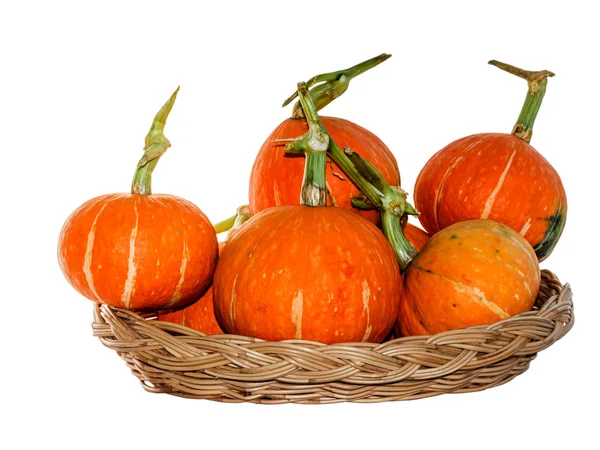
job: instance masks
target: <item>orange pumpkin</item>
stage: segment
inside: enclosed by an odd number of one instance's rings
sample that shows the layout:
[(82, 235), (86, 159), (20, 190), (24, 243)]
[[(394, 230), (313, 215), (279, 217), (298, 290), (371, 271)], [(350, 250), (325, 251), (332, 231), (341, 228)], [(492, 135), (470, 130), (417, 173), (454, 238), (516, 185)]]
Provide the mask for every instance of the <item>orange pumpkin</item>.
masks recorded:
[[(285, 120), (271, 133), (262, 146), (256, 158), (250, 175), (249, 198), (252, 215), (274, 206), (299, 204), (304, 168), (304, 158), (284, 154), (285, 141), (305, 134), (309, 129), (301, 107), (296, 103), (292, 117)], [(394, 156), (385, 144), (374, 134), (362, 127), (347, 120), (333, 117), (321, 117), (328, 132), (339, 145), (358, 149), (383, 175), (390, 185), (400, 185), (400, 176), (398, 166)], [(311, 80), (317, 82), (326, 81), (310, 91), (317, 109), (320, 109), (347, 90), (350, 79), (386, 60), (391, 55), (383, 54), (345, 70), (317, 76)], [(327, 197), (327, 205), (351, 209), (376, 223), (379, 217), (375, 211), (362, 211), (352, 207), (351, 198), (360, 192), (335, 164), (328, 159), (326, 171)], [(284, 105), (294, 98), (293, 95)]]
[(392, 249), (381, 232), (372, 223), (356, 214), (341, 208), (290, 205), (270, 208), (254, 216), (231, 237), (220, 258), (214, 275), (213, 296), (216, 317), (222, 329), (229, 333), (253, 336), (268, 340), (303, 339), (327, 343), (353, 341), (380, 342), (389, 334), (398, 313), (401, 282), (400, 272)]
[[(307, 120), (289, 118), (282, 122), (265, 141), (254, 163), (250, 177), (249, 197), (250, 205), (253, 214), (274, 206), (298, 204), (300, 200), (300, 188), (302, 184), (304, 162), (303, 158), (286, 155), (283, 150), (285, 145), (277, 140), (294, 138), (308, 132)], [(347, 120), (333, 117), (322, 117), (323, 124), (336, 142), (351, 148), (360, 149), (362, 154), (381, 172), (390, 185), (397, 185), (401, 182), (396, 159), (384, 143), (376, 136), (367, 130)], [(328, 159), (327, 169), (327, 205), (354, 210), (376, 224), (379, 215), (374, 211), (362, 211), (351, 207), (351, 197), (358, 195), (359, 191), (343, 172)]]
[(420, 221), (426, 231), (432, 234), (454, 223), (471, 219), (490, 219), (503, 222), (524, 236), (534, 248), (540, 262), (550, 255), (561, 235), (566, 221), (567, 203), (565, 191), (559, 175), (549, 162), (529, 144), (533, 123), (546, 88), (547, 76), (553, 76), (550, 72), (526, 72), (500, 63), (493, 63), (528, 79), (530, 88), (522, 113), (512, 134), (489, 133), (470, 136), (453, 142), (435, 154), (422, 169), (417, 179), (414, 192), (416, 208), (421, 212)]
[(430, 239), (430, 235), (421, 229), (409, 223), (407, 223), (404, 228), (404, 234), (410, 243), (414, 246), (417, 251), (420, 251), (428, 241)]
[(217, 238), (211, 223), (198, 207), (186, 200), (172, 195), (151, 195), (151, 174), (159, 158), (170, 145), (162, 131), (176, 96), (177, 90), (156, 116), (146, 140), (145, 153), (136, 171), (131, 194), (112, 194), (100, 196), (86, 202), (74, 211), (66, 221), (59, 236), (58, 251), (59, 264), (66, 278), (79, 293), (93, 301), (127, 309), (148, 310), (179, 307), (188, 304), (202, 296), (209, 287), (217, 260)]
[[(185, 326), (199, 331), (207, 335), (216, 334), (222, 334), (223, 332), (218, 323), (214, 314), (212, 288), (211, 286), (200, 299), (182, 309), (171, 311), (158, 312), (157, 316), (157, 320), (169, 322)], [(219, 253), (221, 252), (226, 242), (219, 242)]]
[(411, 263), (404, 275), (404, 288), (398, 321), (398, 325), (403, 335), (433, 334), (449, 330), (492, 323), (531, 309), (540, 287), (540, 271), (537, 259), (532, 247), (521, 235), (506, 225), (490, 220), (472, 220), (454, 224), (435, 234)]

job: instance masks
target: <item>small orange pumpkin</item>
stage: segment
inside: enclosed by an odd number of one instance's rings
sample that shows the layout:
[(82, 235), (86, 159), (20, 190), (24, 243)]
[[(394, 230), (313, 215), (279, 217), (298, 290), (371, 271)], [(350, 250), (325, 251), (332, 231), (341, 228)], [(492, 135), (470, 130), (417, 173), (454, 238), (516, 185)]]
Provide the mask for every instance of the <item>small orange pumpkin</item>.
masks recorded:
[[(185, 326), (201, 332), (207, 335), (218, 334), (222, 334), (223, 332), (216, 319), (214, 312), (212, 285), (201, 298), (195, 302), (181, 309), (173, 311), (159, 311), (157, 315), (157, 320), (169, 322)], [(221, 252), (225, 244), (224, 242), (219, 242), (219, 252)]]
[(380, 342), (389, 334), (398, 313), (400, 297), (401, 277), (393, 250), (376, 226), (360, 216), (342, 208), (287, 205), (270, 208), (255, 215), (233, 235), (223, 250), (214, 275), (213, 296), (216, 317), (222, 329), (230, 333), (252, 336), (267, 340), (304, 339), (326, 343), (355, 341)]
[[(284, 153), (285, 141), (305, 134), (309, 129), (300, 105), (296, 104), (292, 117), (285, 120), (270, 134), (263, 144), (254, 162), (250, 177), (249, 196), (250, 207), (253, 215), (273, 206), (299, 204), (305, 159)], [(332, 117), (322, 117), (323, 123), (334, 140), (341, 146), (360, 149), (362, 154), (381, 172), (390, 185), (400, 185), (400, 174), (395, 157), (384, 143), (374, 134), (359, 125), (344, 119)], [(363, 72), (388, 59), (390, 55), (383, 54), (343, 71), (317, 76), (313, 80), (327, 80), (327, 82), (312, 89), (311, 94), (318, 110), (346, 91), (350, 79)], [(327, 197), (327, 205), (350, 209), (376, 223), (379, 217), (375, 211), (363, 211), (352, 207), (351, 198), (360, 192), (354, 185), (331, 160), (327, 159), (326, 173)]]
[(398, 321), (398, 325), (403, 335), (430, 334), (476, 325), (489, 324), (531, 309), (540, 287), (540, 271), (537, 259), (532, 247), (520, 234), (504, 224), (490, 220), (474, 220), (456, 223), (435, 234), (414, 259), (404, 274), (404, 289)]
[[(300, 188), (302, 184), (304, 159), (284, 154), (285, 145), (278, 141), (296, 137), (304, 134), (309, 130), (306, 120), (289, 118), (282, 122), (265, 141), (255, 160), (250, 177), (249, 200), (253, 215), (272, 206), (299, 204)], [(344, 119), (332, 117), (322, 117), (323, 123), (335, 141), (352, 148), (360, 148), (367, 159), (373, 163), (391, 185), (397, 185), (401, 182), (396, 159), (384, 143), (372, 133), (356, 124)], [(327, 163), (327, 204), (353, 210), (364, 216), (373, 222), (377, 222), (378, 216), (375, 211), (362, 211), (352, 207), (351, 198), (360, 192), (332, 161)]]
[(420, 251), (428, 241), (430, 239), (430, 235), (426, 232), (414, 225), (407, 223), (404, 228), (404, 234), (410, 243), (414, 246), (417, 251)]
[(146, 140), (145, 153), (138, 166), (130, 194), (112, 194), (100, 196), (86, 202), (74, 211), (66, 221), (59, 236), (58, 257), (63, 274), (76, 290), (93, 301), (127, 309), (146, 310), (180, 307), (198, 299), (209, 287), (216, 264), (218, 248), (216, 234), (209, 220), (196, 205), (177, 196), (151, 194), (151, 174), (159, 158), (171, 145), (162, 132), (176, 97), (177, 90), (157, 114)]
[(503, 222), (521, 233), (534, 248), (540, 262), (548, 257), (559, 240), (566, 221), (567, 203), (565, 191), (559, 175), (549, 162), (529, 144), (534, 121), (546, 89), (547, 77), (554, 75), (548, 71), (528, 72), (494, 61), (490, 62), (527, 79), (530, 87), (523, 109), (512, 134), (492, 133), (477, 134), (454, 141), (431, 157), (419, 174), (415, 186), (415, 207), (421, 212), (420, 221), (426, 231), (432, 234), (456, 222), (474, 219), (491, 219)]

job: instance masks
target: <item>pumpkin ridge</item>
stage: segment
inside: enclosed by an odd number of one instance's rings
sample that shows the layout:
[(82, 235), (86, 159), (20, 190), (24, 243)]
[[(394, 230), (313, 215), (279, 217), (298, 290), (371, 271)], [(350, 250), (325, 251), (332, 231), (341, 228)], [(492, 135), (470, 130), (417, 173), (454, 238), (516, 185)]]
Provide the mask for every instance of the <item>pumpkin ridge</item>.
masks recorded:
[(91, 271), (91, 267), (93, 256), (93, 249), (95, 238), (95, 232), (98, 218), (104, 210), (108, 204), (106, 201), (97, 214), (88, 233), (83, 269), (86, 281), (90, 290), (97, 300), (101, 302), (101, 300), (95, 288), (94, 282), (93, 275)]
[(423, 268), (413, 262), (413, 267), (424, 272), (449, 282), (454, 286), (457, 292), (467, 294), (478, 304), (485, 307), (502, 319), (510, 318), (510, 315), (496, 304), (485, 297), (485, 293), (476, 287), (471, 287), (451, 279), (428, 269)]

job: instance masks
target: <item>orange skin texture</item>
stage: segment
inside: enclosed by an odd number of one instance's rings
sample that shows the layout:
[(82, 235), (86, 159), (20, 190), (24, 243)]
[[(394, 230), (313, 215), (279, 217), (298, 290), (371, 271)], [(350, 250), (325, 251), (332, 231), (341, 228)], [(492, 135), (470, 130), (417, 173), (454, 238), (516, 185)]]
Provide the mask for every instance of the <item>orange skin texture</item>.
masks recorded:
[(401, 291), (401, 276), (393, 250), (383, 235), (373, 223), (350, 211), (340, 208), (291, 205), (271, 208), (252, 217), (229, 240), (218, 262), (213, 285), (213, 298), (216, 317), (222, 329), (229, 333), (251, 336), (271, 341), (302, 339), (325, 343), (366, 341), (379, 343), (388, 336), (398, 314)]
[(421, 229), (409, 223), (407, 223), (403, 229), (404, 235), (415, 248), (418, 252), (423, 248), (430, 238), (430, 235)]
[[(165, 321), (185, 326), (201, 332), (207, 335), (218, 334), (224, 333), (217, 322), (214, 312), (212, 286), (199, 300), (184, 308), (176, 311), (168, 312), (159, 312), (157, 316), (158, 320)], [(224, 242), (219, 242), (219, 252), (221, 252), (225, 244)]]
[[(489, 133), (470, 136), (451, 143), (432, 157), (420, 172), (415, 185), (414, 196), (416, 209), (421, 212), (419, 218), (426, 231), (433, 234), (456, 222), (480, 218), (501, 221), (522, 234), (533, 247), (540, 246), (546, 235), (553, 231), (552, 217), (566, 217), (567, 205), (566, 194), (559, 175), (546, 159), (529, 144), (510, 134), (495, 134)], [(553, 232), (559, 234), (551, 238), (537, 253), (540, 261), (549, 255), (562, 231), (563, 221), (561, 227)]]
[[(305, 158), (301, 155), (285, 155), (284, 150), (286, 142), (273, 142), (278, 139), (287, 139), (300, 137), (309, 130), (305, 119), (299, 120), (290, 118), (282, 122), (265, 141), (254, 163), (250, 178), (249, 199), (252, 215), (274, 206), (300, 204), (300, 194), (304, 172)], [(358, 125), (344, 119), (322, 116), (322, 123), (332, 138), (342, 150), (345, 145), (355, 150), (378, 169), (389, 184), (395, 186), (400, 185), (400, 177), (396, 159), (388, 148), (377, 136)], [(379, 214), (375, 211), (361, 211), (352, 207), (350, 203), (352, 197), (358, 195), (359, 191), (340, 169), (328, 158), (326, 178), (330, 194), (326, 204), (352, 210), (376, 223)]]
[(146, 310), (181, 307), (192, 302), (202, 296), (210, 285), (218, 255), (218, 245), (215, 232), (208, 218), (192, 203), (176, 196), (166, 195), (109, 194), (89, 200), (74, 211), (65, 223), (59, 237), (58, 252), (59, 264), (66, 278), (79, 293), (93, 301), (127, 309)]
[(412, 262), (404, 275), (404, 289), (398, 321), (398, 326), (404, 336), (431, 334), (478, 325), (491, 324), (519, 313), (531, 310), (539, 290), (540, 282), (540, 269), (535, 253), (530, 245), (522, 236), (506, 225), (490, 220), (473, 220), (454, 224), (435, 234)]

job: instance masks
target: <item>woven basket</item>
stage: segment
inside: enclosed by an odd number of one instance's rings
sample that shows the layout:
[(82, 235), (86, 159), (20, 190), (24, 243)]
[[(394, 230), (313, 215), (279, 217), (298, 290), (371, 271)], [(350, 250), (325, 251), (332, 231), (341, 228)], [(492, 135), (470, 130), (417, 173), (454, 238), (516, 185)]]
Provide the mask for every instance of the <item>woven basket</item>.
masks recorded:
[(290, 403), (375, 402), (423, 398), (446, 393), (473, 392), (504, 384), (525, 371), (538, 352), (547, 348), (568, 333), (574, 322), (572, 294), (568, 284), (563, 286), (552, 272), (543, 270), (541, 288), (534, 309), (488, 326), (480, 326), (440, 333), (432, 336), (404, 337), (379, 344), (353, 343), (328, 345), (301, 340), (274, 342), (234, 335), (206, 335), (195, 330), (105, 305), (95, 305), (93, 331), (104, 345), (116, 351), (148, 392), (229, 402)]

